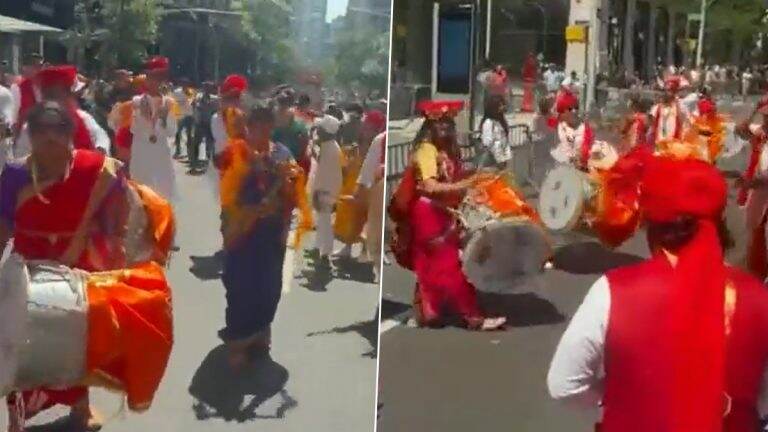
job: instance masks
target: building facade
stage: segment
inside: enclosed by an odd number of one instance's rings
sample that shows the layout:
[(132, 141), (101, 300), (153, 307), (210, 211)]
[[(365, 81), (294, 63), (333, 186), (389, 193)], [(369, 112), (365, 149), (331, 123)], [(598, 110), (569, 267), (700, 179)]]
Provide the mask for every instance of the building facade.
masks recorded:
[(41, 53), (50, 61), (54, 63), (66, 61), (67, 52), (63, 44), (59, 43), (55, 36), (62, 30), (70, 28), (74, 23), (75, 0), (0, 0), (0, 16), (8, 17), (6, 28), (0, 27), (0, 59), (8, 63), (7, 70), (12, 73), (19, 73), (23, 56), (30, 53)]

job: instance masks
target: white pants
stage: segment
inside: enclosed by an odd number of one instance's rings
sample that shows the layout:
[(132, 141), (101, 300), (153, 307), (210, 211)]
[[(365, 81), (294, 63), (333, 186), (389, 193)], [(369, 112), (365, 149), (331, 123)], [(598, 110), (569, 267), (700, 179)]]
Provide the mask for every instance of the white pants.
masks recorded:
[(316, 211), (316, 246), (321, 256), (327, 256), (333, 254), (334, 239), (334, 235), (332, 219), (333, 213), (332, 211), (324, 210), (322, 211)]

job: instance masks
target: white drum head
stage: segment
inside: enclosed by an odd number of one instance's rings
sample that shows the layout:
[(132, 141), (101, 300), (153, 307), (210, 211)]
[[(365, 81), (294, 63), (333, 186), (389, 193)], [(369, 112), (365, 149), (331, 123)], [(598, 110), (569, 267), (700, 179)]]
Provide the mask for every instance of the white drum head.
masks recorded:
[(555, 231), (568, 231), (573, 229), (577, 224), (585, 206), (585, 192), (584, 179), (580, 172), (569, 166), (561, 165), (549, 172), (541, 187), (539, 205), (539, 214), (544, 225), (549, 229)]
[(70, 386), (79, 384), (84, 377), (86, 364), (88, 307), (85, 274), (54, 263), (37, 261), (27, 263), (29, 278), (28, 282), (24, 342), (19, 352), (19, 365), (16, 377), (15, 389), (24, 390), (45, 387)]
[(726, 125), (726, 129), (725, 136), (722, 153), (721, 152), (720, 158), (731, 158), (741, 153), (747, 142), (739, 137), (735, 133), (735, 125), (731, 123)]
[(18, 371), (20, 351), (25, 339), (27, 319), (27, 289), (29, 278), (24, 260), (16, 254), (11, 254), (4, 263), (0, 272), (0, 396), (5, 396), (15, 390), (15, 379)]
[(588, 162), (588, 168), (607, 170), (615, 165), (619, 158), (618, 152), (616, 150), (612, 145), (604, 141), (596, 141), (593, 147), (593, 149)]
[(541, 272), (545, 263), (551, 256), (552, 250), (545, 233), (540, 227), (526, 219), (519, 218), (491, 222), (482, 229), (475, 232), (462, 253), (463, 269), (467, 277), (478, 289), (488, 292), (498, 292), (509, 291), (515, 287), (515, 279)]

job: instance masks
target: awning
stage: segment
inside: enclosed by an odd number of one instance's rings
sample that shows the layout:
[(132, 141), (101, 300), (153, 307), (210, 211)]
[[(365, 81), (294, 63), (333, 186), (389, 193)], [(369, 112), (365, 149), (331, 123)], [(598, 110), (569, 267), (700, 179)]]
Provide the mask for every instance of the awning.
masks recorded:
[(52, 27), (32, 22), (26, 21), (11, 17), (0, 15), (0, 33), (11, 33), (16, 34), (29, 32), (44, 33), (55, 33), (62, 32), (62, 30), (57, 28)]

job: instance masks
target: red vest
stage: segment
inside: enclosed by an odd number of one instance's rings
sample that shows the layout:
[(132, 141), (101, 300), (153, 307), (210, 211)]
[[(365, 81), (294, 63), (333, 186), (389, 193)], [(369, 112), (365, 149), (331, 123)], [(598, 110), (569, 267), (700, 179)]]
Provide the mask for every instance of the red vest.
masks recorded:
[[(606, 380), (604, 402), (604, 417), (600, 432), (712, 432), (674, 430), (669, 424), (668, 410), (672, 404), (669, 392), (672, 375), (670, 357), (672, 341), (665, 336), (664, 319), (653, 319), (667, 314), (671, 284), (671, 267), (661, 260), (650, 260), (643, 263), (608, 273), (611, 299), (610, 312), (605, 351)], [(732, 399), (732, 408), (729, 415), (724, 418), (723, 432), (755, 432), (759, 421), (756, 405), (768, 356), (768, 343), (764, 342), (768, 330), (768, 291), (753, 278), (739, 271), (728, 268), (728, 278), (736, 288), (737, 298), (731, 331), (727, 339), (726, 365), (727, 393)]]

